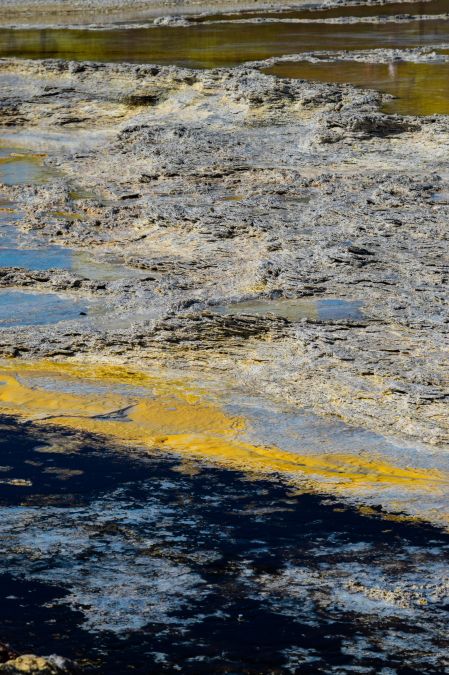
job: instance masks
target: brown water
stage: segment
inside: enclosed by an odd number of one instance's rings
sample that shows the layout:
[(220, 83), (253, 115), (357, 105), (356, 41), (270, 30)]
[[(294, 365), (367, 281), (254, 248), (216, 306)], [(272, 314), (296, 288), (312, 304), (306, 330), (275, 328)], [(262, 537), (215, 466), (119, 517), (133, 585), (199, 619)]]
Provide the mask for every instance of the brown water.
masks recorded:
[(258, 60), (319, 49), (326, 50), (417, 47), (440, 42), (449, 42), (449, 21), (416, 21), (404, 24), (365, 24), (339, 25), (317, 24), (238, 24), (228, 23), (207, 25), (199, 24), (188, 28), (164, 26), (142, 29), (122, 29), (98, 31), (57, 29), (0, 30), (0, 57), (53, 58), (120, 62), (173, 64), (204, 68), (236, 65), (249, 60)]
[(365, 88), (372, 88), (398, 97), (383, 108), (388, 112), (416, 115), (449, 114), (449, 64), (411, 63), (383, 64), (338, 61), (340, 62), (324, 63), (293, 62), (279, 64), (264, 71), (282, 77), (315, 80), (326, 82), (348, 83)]
[[(361, 18), (375, 16), (418, 15), (424, 15), (441, 14), (449, 12), (449, 0), (422, 0), (417, 2), (396, 2), (385, 5), (368, 5), (336, 7), (328, 9), (302, 9), (266, 12), (258, 10), (247, 11), (238, 13), (230, 13), (226, 15), (229, 20), (238, 20), (244, 18), (264, 18), (268, 16), (272, 18), (315, 19), (322, 20), (341, 17), (357, 17)], [(217, 15), (211, 14), (197, 17), (191, 17), (190, 21), (201, 22), (217, 19)]]

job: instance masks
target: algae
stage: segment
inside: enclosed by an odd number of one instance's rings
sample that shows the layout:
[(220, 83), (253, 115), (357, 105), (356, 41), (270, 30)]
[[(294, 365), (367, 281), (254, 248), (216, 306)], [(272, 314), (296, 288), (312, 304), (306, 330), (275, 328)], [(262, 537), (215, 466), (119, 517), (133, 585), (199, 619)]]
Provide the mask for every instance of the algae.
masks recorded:
[[(371, 455), (362, 448), (355, 454), (332, 452), (301, 454), (284, 450), (280, 447), (254, 444), (244, 440), (249, 422), (244, 417), (227, 413), (221, 406), (189, 383), (178, 380), (170, 381), (163, 373), (155, 375), (135, 372), (122, 367), (61, 363), (23, 363), (12, 361), (1, 366), (0, 373), (0, 412), (18, 415), (24, 418), (109, 437), (125, 445), (145, 447), (152, 452), (165, 451), (200, 460), (208, 460), (233, 469), (248, 472), (253, 475), (282, 475), (286, 479), (302, 483), (319, 490), (355, 493), (370, 489), (396, 488), (434, 494), (446, 490), (449, 484), (449, 475), (438, 469), (406, 467), (392, 464), (385, 458)], [(134, 385), (144, 389), (137, 395), (85, 392), (80, 385), (79, 393), (61, 391), (61, 384), (66, 380), (82, 384), (84, 378), (101, 386), (107, 383)], [(54, 391), (39, 384), (44, 376), (55, 378)]]

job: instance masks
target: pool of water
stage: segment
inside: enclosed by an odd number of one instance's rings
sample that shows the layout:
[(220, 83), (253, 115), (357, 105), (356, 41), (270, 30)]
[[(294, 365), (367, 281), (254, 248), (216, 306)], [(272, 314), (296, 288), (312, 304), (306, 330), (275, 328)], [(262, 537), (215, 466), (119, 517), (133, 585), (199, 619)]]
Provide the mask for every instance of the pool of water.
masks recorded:
[(270, 314), (296, 322), (304, 318), (324, 321), (344, 319), (351, 319), (355, 320), (363, 318), (362, 307), (363, 303), (359, 301), (351, 301), (339, 299), (301, 299), (259, 300), (244, 301), (224, 306), (220, 305), (211, 308), (216, 312), (227, 315), (237, 315), (241, 314), (260, 315)]
[(0, 328), (8, 328), (18, 326), (33, 326), (56, 323), (62, 321), (80, 318), (81, 311), (87, 316), (88, 310), (88, 304), (84, 302), (70, 299), (51, 293), (35, 293), (20, 291), (0, 290)]
[(304, 62), (282, 62), (264, 71), (264, 72), (282, 77), (343, 83), (348, 83), (365, 88), (372, 88), (392, 95), (397, 98), (384, 106), (385, 112), (415, 115), (449, 114), (449, 63), (397, 63), (383, 64), (346, 61), (314, 63)]
[(204, 68), (236, 65), (249, 60), (256, 60), (317, 49), (324, 50), (346, 49), (353, 50), (376, 48), (399, 48), (421, 46), (449, 40), (449, 21), (416, 21), (404, 24), (373, 25), (369, 24), (344, 25), (271, 23), (267, 24), (236, 24), (231, 22), (205, 25), (199, 24), (188, 27), (160, 26), (144, 29), (123, 29), (99, 31), (54, 29), (32, 30), (0, 30), (0, 57), (13, 56), (28, 58), (58, 58), (78, 60), (115, 61), (173, 64)]
[(43, 156), (27, 152), (20, 148), (8, 147), (0, 147), (0, 183), (9, 186), (27, 184), (41, 184), (57, 174), (53, 169), (43, 166), (42, 162)]
[[(266, 18), (322, 20), (343, 17), (361, 17), (359, 18), (378, 16), (387, 17), (401, 15), (422, 15), (443, 14), (449, 11), (447, 0), (425, 0), (416, 2), (394, 2), (383, 5), (370, 4), (350, 5), (330, 8), (314, 9), (301, 8), (290, 10), (277, 11), (273, 9), (266, 11), (254, 10), (237, 13), (227, 12), (225, 17), (231, 20), (240, 20), (244, 18)], [(217, 20), (217, 14), (204, 14), (203, 16), (191, 17), (191, 21), (200, 22)]]

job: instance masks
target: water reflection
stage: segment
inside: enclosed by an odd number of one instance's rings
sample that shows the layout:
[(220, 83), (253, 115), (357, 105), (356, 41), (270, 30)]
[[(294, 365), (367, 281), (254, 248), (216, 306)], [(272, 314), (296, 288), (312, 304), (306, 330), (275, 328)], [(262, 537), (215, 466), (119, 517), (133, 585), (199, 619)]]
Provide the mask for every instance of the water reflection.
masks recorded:
[[(395, 2), (384, 5), (363, 4), (358, 6), (351, 5), (329, 8), (315, 9), (299, 8), (294, 10), (276, 11), (271, 12), (256, 10), (237, 13), (230, 13), (226, 15), (229, 20), (238, 20), (244, 18), (263, 18), (268, 16), (272, 18), (323, 20), (342, 17), (360, 17), (409, 15), (427, 15), (442, 14), (449, 11), (449, 6), (447, 0), (422, 0), (418, 2)], [(216, 15), (210, 14), (197, 17), (192, 17), (191, 20), (200, 22), (217, 19)]]
[(49, 177), (56, 175), (55, 171), (42, 165), (42, 155), (29, 153), (18, 148), (10, 147), (0, 147), (0, 183), (9, 186), (27, 184), (31, 183), (36, 184), (41, 184), (47, 181)]
[(37, 30), (0, 30), (0, 57), (14, 56), (30, 58), (60, 58), (78, 60), (142, 62), (181, 65), (204, 68), (236, 65), (249, 60), (258, 60), (317, 49), (324, 50), (346, 49), (353, 50), (376, 48), (400, 48), (421, 46), (449, 40), (449, 21), (415, 21), (405, 24), (354, 24), (348, 25), (271, 23), (267, 24), (239, 24), (227, 23), (203, 25), (199, 23), (188, 28), (164, 26), (144, 29), (123, 29), (98, 31), (53, 29)]
[(1, 290), (0, 295), (0, 328), (7, 328), (17, 326), (33, 326), (56, 323), (63, 320), (78, 319), (82, 315), (87, 314), (87, 304), (50, 293), (35, 293), (16, 291), (9, 291)]
[(373, 88), (397, 97), (385, 106), (385, 112), (419, 115), (442, 114), (449, 114), (449, 64), (445, 63), (424, 64), (410, 63), (393, 63), (387, 64), (340, 61), (329, 63), (318, 63), (298, 62), (282, 63), (268, 69), (265, 72), (283, 77), (316, 80), (327, 82), (349, 83), (366, 88)]

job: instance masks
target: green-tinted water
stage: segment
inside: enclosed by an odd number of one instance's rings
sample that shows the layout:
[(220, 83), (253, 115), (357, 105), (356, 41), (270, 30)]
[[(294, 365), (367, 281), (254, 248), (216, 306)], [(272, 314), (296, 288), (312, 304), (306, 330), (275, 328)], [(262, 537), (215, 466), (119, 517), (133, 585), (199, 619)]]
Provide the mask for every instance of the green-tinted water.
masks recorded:
[(449, 21), (414, 21), (409, 23), (332, 25), (326, 24), (293, 24), (285, 23), (251, 24), (239, 23), (199, 24), (188, 27), (162, 26), (147, 28), (123, 29), (99, 31), (56, 29), (0, 30), (0, 57), (47, 58), (120, 62), (173, 64), (204, 68), (235, 65), (251, 60), (257, 60), (314, 50), (326, 50), (418, 47), (439, 42), (449, 42)]
[(282, 77), (315, 80), (327, 82), (349, 83), (366, 88), (369, 87), (398, 97), (385, 106), (385, 111), (403, 114), (421, 115), (440, 114), (449, 114), (449, 64), (439, 63), (396, 63), (386, 64), (341, 61), (329, 63), (289, 62), (279, 64), (264, 71)]
[[(360, 18), (378, 16), (419, 15), (434, 15), (449, 12), (449, 5), (447, 0), (422, 0), (417, 2), (396, 2), (383, 5), (364, 4), (357, 6), (345, 6), (313, 10), (304, 8), (300, 9), (268, 12), (257, 10), (226, 14), (227, 18), (231, 20), (238, 20), (244, 18), (263, 18), (268, 16), (272, 18), (322, 20), (344, 17), (356, 17)], [(191, 18), (195, 22), (213, 21), (217, 19), (216, 15), (210, 14)]]

